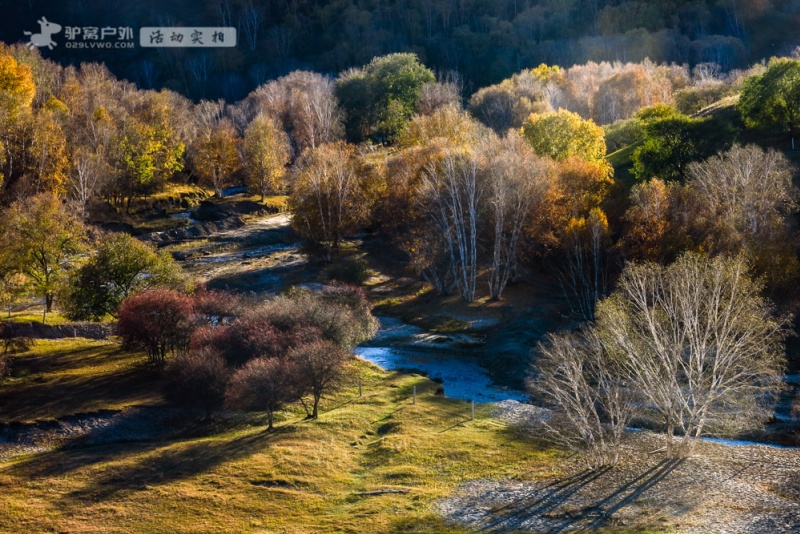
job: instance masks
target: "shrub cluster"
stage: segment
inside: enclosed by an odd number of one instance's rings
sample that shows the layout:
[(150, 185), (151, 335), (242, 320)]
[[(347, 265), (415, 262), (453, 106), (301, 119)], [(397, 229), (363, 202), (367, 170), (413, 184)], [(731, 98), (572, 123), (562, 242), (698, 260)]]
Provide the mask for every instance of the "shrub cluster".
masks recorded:
[(334, 284), (320, 292), (300, 290), (259, 303), (249, 302), (228, 293), (202, 292), (190, 297), (166, 290), (147, 291), (129, 298), (121, 305), (118, 331), (127, 345), (144, 348), (152, 363), (163, 363), (172, 355), (166, 366), (166, 391), (168, 398), (180, 404), (203, 408), (207, 415), (221, 407), (265, 411), (271, 429), (274, 411), (289, 402), (301, 401), (310, 418), (317, 418), (319, 401), (341, 377), (353, 348), (376, 333), (377, 323), (363, 289)]

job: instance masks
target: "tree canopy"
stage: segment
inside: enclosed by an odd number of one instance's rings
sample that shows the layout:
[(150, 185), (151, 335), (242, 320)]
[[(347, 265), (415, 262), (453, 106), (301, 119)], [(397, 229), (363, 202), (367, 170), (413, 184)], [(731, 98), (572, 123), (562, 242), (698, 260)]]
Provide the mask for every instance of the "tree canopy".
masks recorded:
[(395, 140), (416, 110), (422, 89), (425, 84), (435, 82), (435, 77), (432, 71), (420, 63), (419, 58), (413, 53), (396, 53), (375, 58), (361, 69), (355, 69), (345, 74), (337, 81), (336, 94), (348, 116), (347, 125), (349, 135), (356, 141), (371, 135), (381, 139)]
[(186, 288), (187, 283), (179, 267), (168, 253), (156, 251), (154, 247), (124, 233), (114, 233), (102, 237), (96, 249), (85, 263), (72, 274), (64, 293), (64, 306), (68, 317), (81, 320), (100, 320), (108, 314), (115, 315), (122, 301), (129, 296), (137, 292), (158, 287), (178, 290)]
[(771, 60), (764, 74), (752, 76), (746, 79), (743, 85), (738, 106), (746, 123), (750, 126), (758, 126), (773, 127), (792, 136), (793, 142), (800, 124), (800, 60), (782, 58)]
[(603, 130), (591, 120), (585, 120), (575, 113), (561, 109), (555, 112), (536, 114), (531, 114), (522, 125), (523, 136), (531, 143), (534, 149), (539, 155), (550, 157), (557, 161), (563, 161), (571, 157), (576, 157), (594, 163), (600, 163), (604, 160), (606, 148)]

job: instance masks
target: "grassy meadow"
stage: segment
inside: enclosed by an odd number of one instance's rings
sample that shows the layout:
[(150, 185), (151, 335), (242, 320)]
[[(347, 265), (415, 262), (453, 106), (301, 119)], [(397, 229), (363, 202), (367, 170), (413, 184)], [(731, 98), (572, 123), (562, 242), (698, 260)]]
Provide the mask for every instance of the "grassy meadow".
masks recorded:
[[(434, 395), (437, 384), (419, 375), (388, 373), (357, 359), (344, 386), (333, 396), (324, 400), (319, 420), (307, 421), (300, 407), (291, 407), (280, 413), (275, 431), (267, 433), (263, 414), (219, 413), (211, 423), (199, 422), (197, 413), (176, 424), (188, 428), (168, 438), (92, 445), (78, 440), (54, 439), (47, 450), (20, 455), (0, 465), (0, 532), (462, 532), (457, 528), (441, 523), (433, 504), (465, 481), (484, 478), (537, 478), (555, 475), (560, 455), (491, 418), (489, 406), (477, 406), (475, 420), (471, 420), (468, 403)], [(115, 343), (74, 340), (38, 342), (30, 352), (14, 356), (14, 376), (0, 387), (1, 422), (20, 424), (77, 414), (145, 405), (167, 408), (161, 396), (160, 373), (143, 365), (144, 355), (122, 352)], [(417, 386), (417, 404), (412, 404), (412, 386)], [(363, 384), (363, 396), (358, 397), (358, 378)], [(367, 494), (385, 490), (397, 490), (393, 493)]]

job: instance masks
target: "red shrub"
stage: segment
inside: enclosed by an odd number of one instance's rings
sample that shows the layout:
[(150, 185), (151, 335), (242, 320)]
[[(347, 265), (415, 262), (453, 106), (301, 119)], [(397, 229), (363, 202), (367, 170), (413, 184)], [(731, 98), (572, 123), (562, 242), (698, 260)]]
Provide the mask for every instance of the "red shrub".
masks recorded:
[(243, 310), (243, 306), (242, 299), (236, 295), (225, 292), (201, 289), (194, 294), (193, 299), (195, 312), (199, 315), (203, 316), (209, 323), (215, 324), (229, 322), (242, 314)]
[(204, 326), (196, 330), (192, 336), (189, 346), (191, 350), (198, 350), (202, 348), (209, 348), (218, 352), (228, 364), (237, 367), (245, 364), (255, 358), (284, 356), (295, 347), (312, 342), (321, 338), (321, 332), (317, 328), (300, 325), (285, 331), (279, 329), (267, 319), (255, 313), (254, 316), (241, 318), (227, 325), (213, 326)]
[(313, 403), (310, 417), (316, 419), (318, 415), (318, 407), (321, 397), (334, 388), (343, 375), (345, 367), (350, 359), (350, 354), (332, 341), (320, 340), (309, 344), (297, 347), (288, 354), (287, 359), (294, 363), (296, 370), (296, 383), (303, 394), (311, 394)]
[(286, 403), (297, 399), (298, 395), (296, 375), (296, 368), (292, 361), (284, 358), (258, 358), (251, 361), (235, 373), (230, 380), (226, 394), (226, 405), (240, 409), (266, 411), (269, 429), (273, 429), (273, 413)]
[(191, 298), (175, 291), (158, 289), (147, 291), (127, 298), (120, 307), (117, 331), (126, 345), (143, 348), (152, 363), (164, 363), (167, 355), (187, 347), (193, 326), (193, 307)]
[(167, 379), (165, 391), (167, 398), (179, 404), (191, 407), (201, 406), (209, 418), (212, 410), (222, 405), (226, 385), (230, 375), (230, 371), (221, 355), (212, 349), (203, 348), (179, 354), (169, 362), (166, 369)]

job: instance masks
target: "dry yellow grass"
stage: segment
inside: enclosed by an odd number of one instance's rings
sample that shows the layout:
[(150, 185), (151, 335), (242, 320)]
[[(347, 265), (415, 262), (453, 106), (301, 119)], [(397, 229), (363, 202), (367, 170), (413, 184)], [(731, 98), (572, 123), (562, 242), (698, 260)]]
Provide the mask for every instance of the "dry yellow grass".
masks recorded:
[[(547, 476), (555, 469), (559, 455), (524, 438), (488, 416), (488, 408), (480, 407), (475, 421), (470, 420), (468, 403), (433, 395), (436, 384), (421, 376), (387, 373), (358, 360), (345, 387), (323, 403), (320, 420), (306, 421), (297, 407), (281, 412), (276, 431), (267, 434), (261, 415), (229, 419), (201, 437), (90, 446), (78, 444), (14, 459), (0, 467), (0, 531), (5, 532), (376, 532), (462, 532), (443, 523), (434, 510), (434, 502), (465, 481), (480, 478)], [(18, 368), (36, 369), (43, 359), (52, 359), (52, 366), (2, 385), (2, 418), (8, 420), (48, 417), (134, 403), (159, 401), (157, 379), (139, 366), (141, 355), (126, 355), (111, 344), (79, 341), (39, 344), (32, 352), (15, 358)], [(151, 379), (110, 389), (106, 387), (130, 372)], [(367, 496), (359, 493), (384, 489), (408, 490), (404, 493)], [(54, 398), (61, 393), (70, 406), (58, 411)], [(364, 382), (364, 396), (357, 397), (357, 376)], [(417, 385), (417, 405), (411, 404), (411, 387)], [(97, 396), (74, 394), (98, 387)]]

